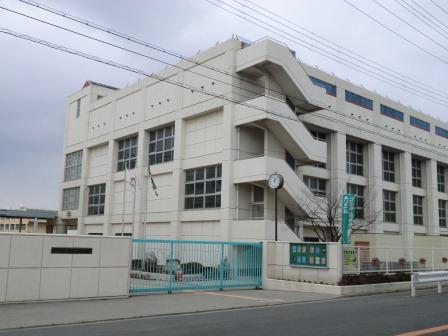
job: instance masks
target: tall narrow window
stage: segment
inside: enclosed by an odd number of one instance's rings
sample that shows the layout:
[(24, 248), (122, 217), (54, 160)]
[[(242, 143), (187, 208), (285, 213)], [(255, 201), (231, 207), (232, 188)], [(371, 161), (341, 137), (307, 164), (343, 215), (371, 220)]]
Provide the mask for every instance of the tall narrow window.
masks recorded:
[(74, 210), (78, 209), (79, 205), (80, 191), (80, 187), (77, 187), (73, 188), (63, 189), (62, 210)]
[(285, 208), (285, 222), (291, 230), (295, 231), (295, 217), (293, 213), (286, 207)]
[(263, 219), (264, 217), (264, 188), (254, 185), (252, 185), (252, 189), (251, 210), (251, 218), (254, 219)]
[(150, 132), (149, 157), (150, 164), (155, 164), (172, 161), (173, 160), (174, 142), (175, 129), (174, 125), (164, 127)]
[(413, 195), (413, 220), (415, 225), (423, 225), (423, 196)]
[(348, 174), (359, 175), (363, 176), (363, 145), (359, 143), (356, 143), (352, 141), (347, 141), (346, 146), (346, 170)]
[(76, 118), (79, 118), (80, 117), (81, 105), (81, 99), (77, 99), (79, 100), (76, 100)]
[(439, 199), (438, 201), (439, 225), (441, 227), (447, 227), (446, 212), (446, 206), (447, 202), (448, 201)]
[(418, 159), (412, 159), (412, 185), (415, 187), (422, 188), (422, 161)]
[(76, 180), (81, 178), (82, 158), (82, 150), (79, 151), (67, 154), (65, 160), (64, 181), (69, 181)]
[(285, 151), (285, 158), (286, 162), (291, 168), (291, 169), (295, 170), (295, 160), (293, 156), (287, 151)]
[(443, 166), (437, 165), (437, 183), (438, 191), (441, 192), (445, 192), (445, 167)]
[(393, 152), (383, 151), (382, 155), (383, 163), (383, 180), (386, 181), (391, 182), (395, 182), (395, 155)]
[(360, 185), (352, 184), (347, 184), (347, 192), (356, 195), (355, 202), (355, 218), (362, 219), (364, 218), (364, 210), (365, 204), (364, 191), (365, 187)]
[(212, 166), (192, 169), (186, 171), (185, 196), (185, 209), (210, 208), (217, 208), (221, 207), (221, 165), (216, 165)]
[(104, 184), (99, 184), (95, 185), (89, 186), (88, 210), (88, 215), (103, 215), (104, 213), (105, 199), (105, 193), (106, 185)]
[(395, 223), (396, 223), (396, 192), (385, 190), (383, 192), (383, 218), (384, 222)]
[(137, 157), (137, 136), (135, 136), (130, 138), (124, 139), (118, 141), (118, 154), (117, 167), (117, 171), (123, 171), (126, 167), (129, 169), (134, 169), (136, 165)]
[(326, 196), (326, 181), (325, 179), (321, 179), (314, 177), (308, 176), (304, 176), (303, 178), (304, 182), (315, 196)]

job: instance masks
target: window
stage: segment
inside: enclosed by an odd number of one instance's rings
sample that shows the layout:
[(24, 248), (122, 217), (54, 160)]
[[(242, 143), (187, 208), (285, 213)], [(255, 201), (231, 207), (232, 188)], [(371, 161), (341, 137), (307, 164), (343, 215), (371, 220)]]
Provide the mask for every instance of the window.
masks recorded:
[(350, 141), (347, 141), (346, 148), (346, 170), (348, 174), (363, 175), (363, 145), (361, 144)]
[(309, 77), (310, 79), (313, 84), (317, 86), (321, 87), (325, 89), (327, 94), (329, 95), (336, 96), (336, 94), (337, 90), (335, 85), (329, 83), (314, 77), (310, 76)]
[(326, 196), (326, 180), (317, 178), (316, 177), (304, 176), (303, 181), (304, 179), (304, 182), (310, 190), (315, 196)]
[(410, 125), (412, 125), (413, 126), (429, 132), (430, 130), (430, 125), (429, 123), (415, 117), (411, 116), (410, 117)]
[(104, 213), (105, 199), (105, 193), (106, 185), (104, 184), (97, 184), (99, 185), (95, 185), (89, 186), (88, 212), (88, 215), (103, 215)]
[(82, 158), (82, 150), (79, 151), (67, 154), (66, 157), (65, 162), (64, 181), (69, 181), (76, 180), (81, 178)]
[(212, 166), (187, 170), (186, 173), (185, 196), (185, 209), (210, 208), (219, 208), (221, 205), (221, 165), (216, 165)]
[(364, 192), (365, 187), (360, 185), (352, 184), (347, 184), (347, 191), (348, 193), (356, 195), (354, 207), (355, 207), (355, 214), (354, 218), (363, 219), (364, 217), (364, 207), (365, 203)]
[(290, 228), (295, 232), (295, 217), (293, 213), (286, 207), (285, 208), (285, 222), (288, 226)]
[(383, 221), (386, 222), (392, 223), (396, 223), (396, 192), (385, 190), (383, 192)]
[(384, 151), (382, 152), (383, 174), (383, 180), (386, 181), (391, 182), (395, 182), (395, 154), (392, 152)]
[(345, 99), (346, 101), (370, 110), (373, 110), (373, 102), (372, 100), (347, 90), (345, 92)]
[(423, 225), (423, 196), (413, 195), (413, 220), (415, 225)]
[(446, 204), (447, 202), (448, 201), (439, 199), (438, 201), (439, 225), (441, 227), (445, 227), (447, 226), (446, 215)]
[(319, 131), (312, 130), (310, 131), (314, 139), (317, 140), (321, 141), (326, 142), (327, 138), (327, 134)]
[(252, 185), (252, 189), (251, 210), (251, 218), (254, 219), (263, 219), (264, 217), (264, 188), (254, 185)]
[(174, 140), (175, 130), (174, 125), (173, 125), (158, 129), (150, 132), (149, 156), (149, 160), (150, 164), (155, 164), (172, 161), (173, 157)]
[(437, 187), (439, 192), (445, 192), (445, 167), (438, 165), (437, 166)]
[(74, 210), (78, 209), (79, 205), (80, 189), (81, 188), (78, 187), (74, 188), (64, 189), (63, 191), (62, 210)]
[(285, 159), (288, 165), (294, 170), (295, 170), (295, 160), (293, 156), (287, 151), (285, 151)]
[(380, 113), (386, 116), (400, 121), (403, 122), (404, 118), (404, 113), (402, 112), (381, 104), (380, 107)]
[(76, 100), (76, 118), (79, 118), (80, 117), (81, 103), (81, 99), (77, 99), (79, 100)]
[(126, 167), (129, 169), (134, 169), (136, 165), (137, 157), (137, 136), (121, 140), (118, 141), (118, 152), (117, 171), (123, 171)]
[(442, 128), (437, 126), (435, 126), (435, 134), (437, 135), (448, 139), (448, 130)]
[(422, 188), (422, 161), (418, 159), (412, 159), (412, 185), (415, 187)]

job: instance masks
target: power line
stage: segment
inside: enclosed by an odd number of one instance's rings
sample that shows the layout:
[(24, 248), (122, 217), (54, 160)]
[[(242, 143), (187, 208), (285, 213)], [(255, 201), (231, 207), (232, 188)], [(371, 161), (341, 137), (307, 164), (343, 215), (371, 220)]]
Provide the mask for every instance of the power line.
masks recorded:
[[(343, 64), (348, 67), (376, 79), (407, 92), (420, 97), (426, 100), (431, 101), (442, 106), (446, 106), (446, 101), (442, 99), (434, 97), (405, 85), (397, 82), (392, 79), (383, 76), (362, 67), (337, 55), (319, 47), (317, 47), (303, 40), (263, 21), (232, 6), (220, 0), (215, 0), (226, 6), (255, 19), (273, 28), (268, 28), (244, 16), (227, 9), (209, 0), (204, 0), (209, 3), (226, 11), (240, 18), (283, 38), (291, 42), (339, 63)], [(279, 33), (279, 31), (291, 36), (292, 38), (287, 37)], [(434, 101), (438, 99), (438, 102)]]
[(376, 0), (372, 0), (372, 1), (385, 10), (400, 21), (402, 22), (420, 34), (439, 46), (440, 47), (448, 52), (448, 48), (443, 45), (436, 40), (431, 37), (403, 19), (398, 15), (388, 8)]
[[(136, 73), (175, 85), (180, 86), (186, 89), (191, 89), (193, 86), (187, 86), (182, 83), (178, 83), (156, 75), (144, 73), (144, 71), (120, 64), (92, 55), (88, 54), (43, 40), (38, 39), (27, 35), (18, 33), (4, 28), (0, 28), (0, 33), (3, 33), (54, 49), (64, 52), (82, 57), (91, 60), (128, 71)], [(374, 123), (364, 121), (360, 121), (356, 118), (330, 109), (324, 109), (326, 110), (342, 116), (348, 118), (367, 124), (371, 127), (379, 129), (383, 131), (386, 130), (396, 136), (399, 135), (403, 138), (408, 138), (414, 141), (421, 142), (428, 146), (437, 148), (439, 150), (443, 149), (432, 144), (423, 142), (423, 141), (404, 134), (400, 134), (387, 129), (385, 129)], [(220, 99), (229, 101), (236, 104), (242, 105), (259, 110), (267, 113), (276, 114), (276, 113), (251, 105), (236, 101), (220, 95), (221, 96), (195, 88), (200, 92)], [(347, 126), (346, 122), (318, 113), (314, 113), (313, 116), (336, 123)], [(448, 158), (448, 153), (443, 153), (432, 150), (428, 150), (427, 148), (413, 144), (413, 148), (418, 148), (424, 151)], [(383, 134), (382, 137), (389, 140), (407, 145), (411, 145), (408, 142)], [(368, 128), (356, 127), (360, 130), (369, 134), (377, 135), (377, 131)], [(290, 117), (283, 115), (279, 115), (280, 117), (302, 123), (299, 119)]]
[(381, 26), (408, 43), (412, 45), (420, 50), (436, 59), (445, 64), (448, 65), (448, 61), (427, 50), (394, 30), (383, 23), (374, 17), (370, 15), (352, 3), (347, 0), (343, 0), (343, 1), (356, 10), (369, 18), (376, 23)]
[[(260, 87), (259, 83), (239, 77), (227, 72), (198, 62), (176, 52), (171, 51), (153, 44), (139, 40), (132, 37), (105, 27), (100, 26), (95, 23), (76, 17), (64, 12), (45, 6), (41, 5), (34, 1), (30, 0), (18, 0), (22, 2), (63, 17), (103, 31), (108, 33), (133, 42), (168, 54), (193, 63), (238, 79)], [(442, 106), (446, 106), (447, 101), (427, 94), (416, 90), (418, 96), (426, 100), (431, 101)], [(386, 83), (399, 88), (409, 93), (414, 94), (416, 93), (408, 90), (415, 90), (415, 89), (404, 86), (406, 88), (402, 88), (403, 84), (397, 83), (393, 80), (394, 84), (387, 82)], [(280, 92), (273, 89), (269, 89), (272, 92), (283, 94), (283, 92)], [(300, 98), (290, 96), (288, 97), (300, 100)], [(339, 63), (341, 60), (330, 58)], [(370, 75), (357, 69), (354, 69), (368, 75)], [(381, 78), (373, 77), (375, 78), (384, 82)], [(328, 55), (320, 53), (327, 58)], [(446, 96), (442, 98), (448, 98), (447, 92)], [(347, 66), (352, 68), (354, 67), (349, 65)], [(439, 100), (437, 102), (431, 99)], [(423, 89), (430, 92), (431, 90)], [(366, 70), (370, 72), (374, 74), (372, 71)], [(393, 81), (387, 78), (385, 79), (387, 80)], [(434, 94), (438, 95), (439, 94), (431, 92)], [(354, 66), (358, 66), (355, 63)]]
[(446, 39), (448, 39), (448, 36), (447, 36), (445, 31), (437, 25), (430, 19), (420, 11), (407, 2), (403, 1), (399, 2), (398, 0), (394, 0), (396, 3), (402, 7), (411, 14), (440, 35)]
[(439, 4), (435, 1), (434, 0), (430, 0), (434, 5), (438, 7), (441, 11), (448, 15), (448, 10), (445, 9)]
[[(430, 12), (423, 7), (417, 2), (415, 0), (411, 0), (413, 3), (426, 13), (442, 26), (448, 28), (448, 26), (444, 23), (441, 21)], [(403, 2), (407, 2), (405, 1), (403, 0)]]
[[(285, 18), (270, 10), (265, 8), (258, 4), (256, 4), (250, 0), (243, 0), (246, 2), (258, 7), (259, 8), (270, 15), (278, 18), (284, 21), (293, 26), (303, 30), (312, 35), (323, 40), (324, 41), (333, 45), (340, 49), (352, 54), (361, 59), (376, 65), (381, 68), (385, 69), (393, 74), (397, 75), (415, 83), (414, 85), (423, 89), (426, 87), (430, 88), (433, 92), (437, 92), (448, 97), (448, 93), (440, 90), (436, 88), (432, 87), (402, 73), (396, 71), (386, 66), (364, 56), (351, 50), (344, 47), (343, 46), (309, 30), (299, 25), (292, 21)], [(238, 1), (234, 0), (234, 1), (239, 3)], [(392, 76), (391, 74), (388, 75)]]

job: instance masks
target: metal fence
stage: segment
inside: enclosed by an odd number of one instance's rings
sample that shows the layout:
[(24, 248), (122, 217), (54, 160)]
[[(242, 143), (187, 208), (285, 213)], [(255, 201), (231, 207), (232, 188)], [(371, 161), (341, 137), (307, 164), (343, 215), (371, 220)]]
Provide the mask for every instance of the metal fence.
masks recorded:
[(342, 246), (343, 274), (378, 273), (385, 273), (408, 272), (425, 271), (448, 270), (448, 249), (432, 248), (399, 248), (392, 247), (386, 248), (347, 246)]
[(262, 243), (230, 242), (198, 241), (166, 240), (133, 239), (133, 244), (130, 286), (130, 293), (135, 293), (159, 291), (166, 291), (171, 294), (173, 291), (190, 290), (259, 287), (261, 286), (262, 258)]

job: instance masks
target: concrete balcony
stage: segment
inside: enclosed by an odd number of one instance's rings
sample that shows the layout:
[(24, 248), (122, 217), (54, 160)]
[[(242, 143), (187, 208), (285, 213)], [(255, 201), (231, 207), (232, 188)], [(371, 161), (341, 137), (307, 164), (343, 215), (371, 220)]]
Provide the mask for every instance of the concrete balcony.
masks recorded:
[(285, 161), (277, 158), (264, 156), (255, 158), (240, 160), (234, 162), (233, 177), (233, 184), (250, 183), (262, 181), (266, 181), (271, 174), (276, 172), (282, 175), (284, 179), (284, 185), (278, 192), (278, 196), (285, 204), (289, 209), (297, 209), (305, 214), (305, 210), (301, 206), (308, 200), (315, 197), (305, 184), (289, 166)]
[[(313, 162), (327, 163), (327, 144), (321, 141), (315, 140), (308, 130), (286, 103), (263, 96), (261, 97), (246, 101), (245, 105), (237, 105), (235, 115), (235, 125), (239, 126), (252, 123), (261, 123), (270, 130), (291, 155), (296, 159), (304, 163)], [(248, 106), (247, 105), (253, 106), (253, 108)]]
[(291, 50), (285, 45), (270, 39), (264, 39), (238, 51), (236, 58), (236, 71), (254, 77), (261, 76), (268, 72), (279, 84), (286, 95), (293, 97), (292, 102), (304, 112), (312, 112), (329, 106), (322, 106), (322, 97), (326, 97), (323, 89), (313, 85), (306, 72)]

